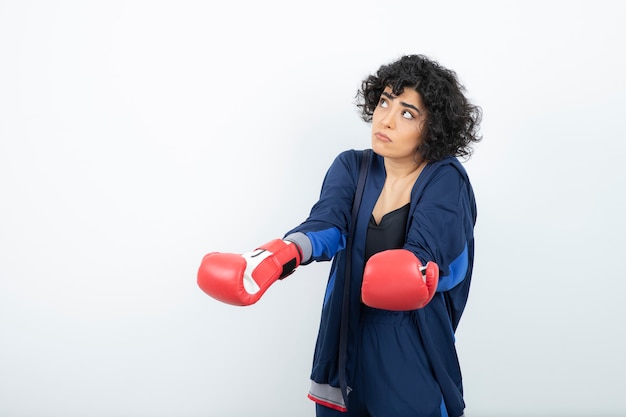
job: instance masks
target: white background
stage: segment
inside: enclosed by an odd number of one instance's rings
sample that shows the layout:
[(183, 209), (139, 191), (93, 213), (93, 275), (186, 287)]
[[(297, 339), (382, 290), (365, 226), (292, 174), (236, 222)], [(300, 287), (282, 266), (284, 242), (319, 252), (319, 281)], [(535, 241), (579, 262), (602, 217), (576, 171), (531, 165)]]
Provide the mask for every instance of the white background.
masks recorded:
[(13, 1), (0, 1), (0, 416), (127, 417), (158, 416), (314, 416), (313, 403), (307, 399), (308, 377), (329, 263), (308, 265), (275, 286), (254, 307), (238, 308), (217, 303), (196, 288), (196, 271), (202, 256), (209, 251), (244, 252), (280, 235), (306, 218), (329, 164), (342, 149), (369, 147), (369, 128), (357, 115), (353, 98), (364, 76), (404, 53), (422, 53), (457, 71), (472, 100), (484, 109), (483, 140), (466, 166), (475, 188), (479, 210), (474, 281), (470, 301), (456, 338), (466, 387), (467, 417), (550, 416), (621, 416), (626, 414), (625, 376), (625, 220), (623, 156), (626, 149), (626, 61), (624, 53), (626, 6), (618, 1), (421, 2), (417, 1), (259, 1), (225, 2), (183, 1)]

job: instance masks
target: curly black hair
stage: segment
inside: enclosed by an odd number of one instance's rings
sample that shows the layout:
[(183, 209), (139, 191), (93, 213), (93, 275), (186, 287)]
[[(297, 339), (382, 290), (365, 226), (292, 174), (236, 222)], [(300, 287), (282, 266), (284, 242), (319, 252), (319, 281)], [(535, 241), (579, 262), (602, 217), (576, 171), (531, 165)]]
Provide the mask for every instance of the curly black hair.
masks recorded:
[(370, 124), (373, 113), (379, 102), (381, 94), (386, 87), (391, 87), (394, 95), (400, 95), (405, 88), (412, 88), (419, 93), (427, 110), (426, 133), (424, 140), (418, 149), (424, 159), (434, 161), (450, 156), (469, 158), (473, 152), (472, 145), (483, 139), (478, 133), (482, 116), (482, 109), (472, 104), (465, 96), (465, 88), (459, 81), (455, 72), (444, 67), (435, 61), (423, 55), (407, 55), (389, 64), (382, 65), (375, 74), (370, 75), (362, 81), (361, 87), (358, 91), (356, 104), (360, 111), (361, 118)]

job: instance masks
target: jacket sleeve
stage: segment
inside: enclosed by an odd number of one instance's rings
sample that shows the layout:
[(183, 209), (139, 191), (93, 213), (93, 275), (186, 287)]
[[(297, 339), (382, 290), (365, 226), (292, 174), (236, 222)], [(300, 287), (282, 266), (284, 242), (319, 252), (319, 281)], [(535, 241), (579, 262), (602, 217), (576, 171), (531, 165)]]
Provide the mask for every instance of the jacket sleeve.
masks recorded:
[(452, 164), (446, 164), (438, 167), (424, 186), (423, 190), (419, 197), (411, 222), (408, 233), (405, 248), (414, 252), (423, 264), (429, 261), (433, 261), (437, 263), (440, 269), (440, 277), (437, 291), (446, 291), (453, 288), (463, 281), (470, 271), (472, 251), (469, 245), (473, 243), (473, 229), (475, 221), (475, 208), (472, 189), (465, 173)]
[(343, 152), (337, 156), (326, 173), (323, 181), (319, 199), (313, 206), (307, 219), (298, 226), (287, 232), (284, 236), (289, 236), (296, 233), (306, 235), (311, 245), (311, 259), (304, 259), (304, 264), (314, 261), (326, 261), (332, 259), (336, 253), (345, 248), (346, 240), (351, 214), (352, 204), (355, 192), (360, 155), (360, 151), (349, 150)]

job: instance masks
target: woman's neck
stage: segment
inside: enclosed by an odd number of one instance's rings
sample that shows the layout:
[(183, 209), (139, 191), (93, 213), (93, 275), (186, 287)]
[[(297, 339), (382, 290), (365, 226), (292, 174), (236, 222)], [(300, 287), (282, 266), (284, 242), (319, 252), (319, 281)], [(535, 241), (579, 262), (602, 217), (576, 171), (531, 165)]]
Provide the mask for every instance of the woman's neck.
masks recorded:
[(420, 159), (419, 161), (412, 160), (409, 162), (401, 162), (385, 158), (384, 163), (385, 168), (386, 172), (386, 175), (388, 179), (396, 181), (396, 180), (400, 181), (404, 179), (412, 177), (416, 178), (426, 164), (425, 160)]

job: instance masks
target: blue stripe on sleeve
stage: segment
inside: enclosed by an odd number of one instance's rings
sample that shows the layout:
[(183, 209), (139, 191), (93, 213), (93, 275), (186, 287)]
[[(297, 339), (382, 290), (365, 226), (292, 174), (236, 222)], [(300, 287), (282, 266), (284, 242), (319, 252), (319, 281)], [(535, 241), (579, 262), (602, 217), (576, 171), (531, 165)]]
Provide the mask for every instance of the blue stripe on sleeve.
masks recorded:
[(346, 237), (342, 235), (339, 229), (335, 227), (329, 229), (313, 232), (307, 232), (306, 234), (311, 242), (312, 248), (312, 258), (318, 260), (324, 260), (331, 259), (336, 253), (345, 248), (346, 242)]
[(468, 268), (469, 263), (468, 256), (468, 248), (466, 244), (462, 253), (453, 261), (449, 264), (449, 274), (445, 276), (440, 276), (437, 291), (447, 291), (453, 288), (461, 282), (465, 278)]

